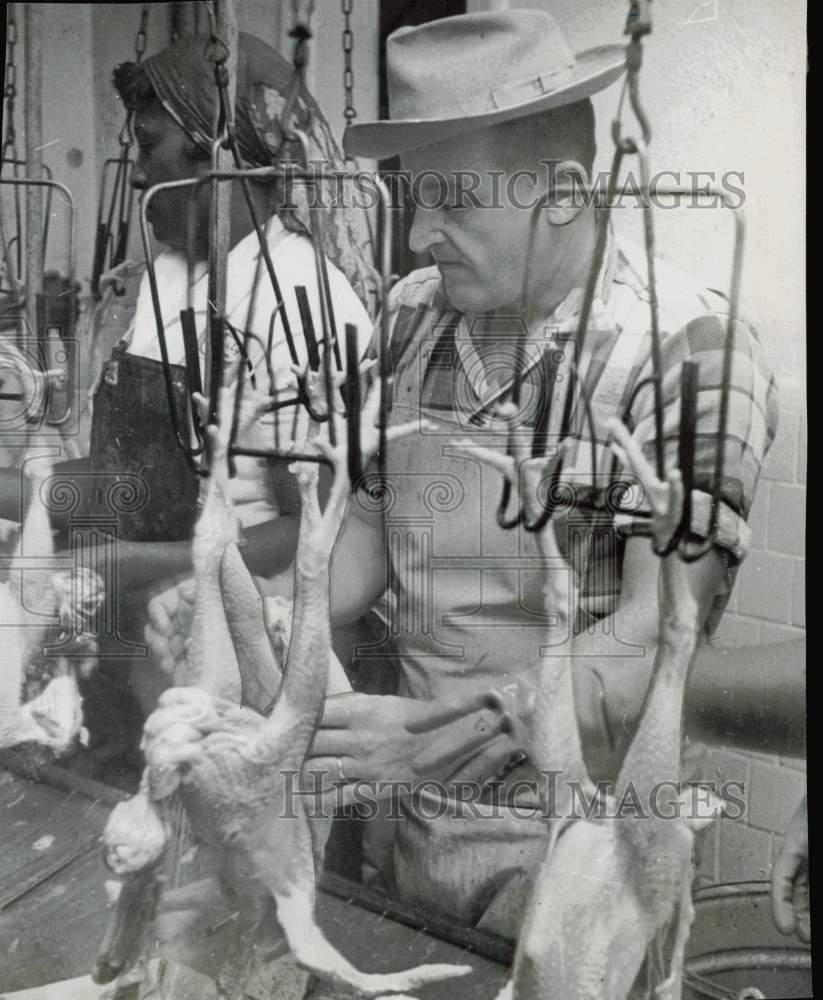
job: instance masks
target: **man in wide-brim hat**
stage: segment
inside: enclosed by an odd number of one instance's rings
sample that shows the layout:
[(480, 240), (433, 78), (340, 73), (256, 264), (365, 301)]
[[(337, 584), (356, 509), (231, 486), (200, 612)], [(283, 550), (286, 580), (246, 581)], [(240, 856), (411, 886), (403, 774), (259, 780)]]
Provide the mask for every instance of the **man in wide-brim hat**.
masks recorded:
[[(597, 207), (554, 190), (558, 184), (590, 181), (595, 152), (592, 95), (618, 80), (625, 69), (626, 49), (609, 45), (573, 54), (553, 18), (535, 9), (458, 16), (395, 32), (386, 45), (391, 119), (352, 125), (345, 136), (349, 154), (378, 158), (400, 154), (412, 178), (415, 212), (409, 239), (411, 250), (432, 255), (434, 266), (413, 272), (394, 289), (391, 321), (392, 423), (424, 418), (418, 433), (391, 444), (387, 459), (387, 502), (381, 511), (373, 498), (356, 498), (334, 557), (332, 614), (342, 620), (376, 599), (391, 578), (398, 696), (345, 695), (329, 701), (311, 753), (342, 781), (436, 778), (445, 786), (439, 796), (431, 789), (402, 801), (403, 821), (392, 824), (393, 839), (380, 856), (370, 844), (372, 871), (404, 899), (439, 907), (458, 920), (514, 937), (532, 874), (545, 852), (550, 824), (539, 823), (538, 775), (522, 751), (535, 683), (549, 630), (543, 604), (545, 573), (533, 534), (499, 526), (500, 478), (471, 456), (472, 446), (506, 450), (506, 429), (492, 405), (510, 394), (522, 335), (524, 368), (518, 403), (524, 434), (540, 427), (548, 468), (558, 449), (567, 393), (591, 393), (591, 422), (580, 405), (573, 405), (561, 483), (569, 492), (591, 488), (593, 453), (605, 488), (612, 465), (604, 422), (621, 414), (635, 387), (651, 374), (648, 293), (641, 255), (609, 231), (581, 357), (575, 339), (599, 224)], [(632, 731), (651, 672), (658, 632), (658, 561), (649, 543), (647, 518), (632, 515), (586, 514), (566, 508), (554, 515), (559, 544), (567, 555), (570, 525), (584, 540), (577, 566), (582, 602), (573, 649), (576, 712), (593, 778), (614, 776), (623, 735)], [(742, 321), (737, 324), (718, 537), (706, 557), (688, 567), (704, 633), (716, 628), (749, 538), (746, 524), (760, 467), (776, 429), (775, 387), (754, 332)], [(700, 363), (692, 534), (707, 534), (717, 437), (725, 307), (678, 272), (659, 263), (657, 280), (662, 336), (666, 468), (677, 463), (680, 370), (686, 358)], [(655, 443), (652, 388), (646, 385), (633, 404), (635, 436), (650, 457)], [(482, 782), (482, 801), (455, 819), (455, 780)], [(510, 732), (477, 696), (490, 688), (502, 693), (516, 724)], [(425, 712), (443, 722), (440, 729), (420, 723)], [(490, 737), (478, 751), (475, 738), (479, 731)]]

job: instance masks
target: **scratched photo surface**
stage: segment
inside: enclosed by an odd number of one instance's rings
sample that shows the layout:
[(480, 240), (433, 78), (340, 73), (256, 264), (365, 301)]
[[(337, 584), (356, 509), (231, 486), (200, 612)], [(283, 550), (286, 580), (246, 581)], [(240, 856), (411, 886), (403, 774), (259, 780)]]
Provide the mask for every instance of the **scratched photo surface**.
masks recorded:
[(806, 12), (799, 0), (219, 0), (203, 3), (6, 3), (0, 177), (0, 1000), (321, 1000), (358, 997), (469, 1000), (680, 1000), (811, 997), (805, 708), (806, 451), (805, 164)]

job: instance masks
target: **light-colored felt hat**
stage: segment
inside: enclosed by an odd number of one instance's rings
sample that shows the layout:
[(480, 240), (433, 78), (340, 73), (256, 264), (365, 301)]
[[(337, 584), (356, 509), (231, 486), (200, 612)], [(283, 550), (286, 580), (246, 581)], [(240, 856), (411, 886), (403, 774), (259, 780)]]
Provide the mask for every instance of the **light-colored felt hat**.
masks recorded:
[(390, 119), (351, 124), (344, 139), (347, 154), (375, 158), (388, 157), (512, 119), (520, 118), (583, 100), (613, 83), (625, 69), (626, 50), (624, 45), (605, 45), (574, 54), (556, 21), (546, 11), (519, 9), (506, 12), (489, 12), (451, 17), (394, 32), (387, 40), (387, 67)]

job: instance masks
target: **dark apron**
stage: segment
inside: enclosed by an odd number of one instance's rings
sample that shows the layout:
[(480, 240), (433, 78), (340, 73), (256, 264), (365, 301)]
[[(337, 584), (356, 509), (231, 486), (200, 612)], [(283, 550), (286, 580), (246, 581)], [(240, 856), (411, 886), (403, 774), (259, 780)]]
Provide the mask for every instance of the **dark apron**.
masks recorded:
[[(196, 518), (199, 478), (193, 463), (184, 453), (176, 440), (161, 362), (129, 354), (123, 341), (114, 348), (95, 392), (90, 443), (90, 462), (93, 471), (107, 474), (124, 487), (120, 492), (106, 491), (117, 518), (119, 538), (131, 541), (171, 541), (191, 538)], [(189, 426), (186, 371), (181, 365), (170, 365), (175, 392), (174, 399), (178, 425), (186, 432)]]
[[(90, 448), (90, 470), (99, 475), (84, 512), (109, 524), (116, 523), (118, 539), (137, 542), (169, 542), (191, 539), (197, 515), (199, 477), (195, 466), (179, 446), (175, 436), (161, 362), (126, 353), (127, 344), (121, 340), (106, 363), (94, 395)], [(85, 720), (89, 731), (93, 778), (132, 787), (143, 765), (138, 749), (145, 717), (132, 687), (131, 672), (150, 669), (142, 644), (146, 615), (146, 593), (140, 589), (116, 594), (116, 635), (100, 635), (98, 666), (91, 678), (81, 684)], [(186, 371), (182, 366), (170, 365), (178, 424), (186, 433), (189, 426)], [(128, 645), (135, 650), (129, 657)]]

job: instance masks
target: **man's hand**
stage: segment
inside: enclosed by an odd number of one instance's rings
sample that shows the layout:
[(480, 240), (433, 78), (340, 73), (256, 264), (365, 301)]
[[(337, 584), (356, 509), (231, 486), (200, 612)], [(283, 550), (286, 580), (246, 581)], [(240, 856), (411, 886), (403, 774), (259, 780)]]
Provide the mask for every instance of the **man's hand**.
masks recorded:
[(771, 892), (773, 916), (776, 925), (783, 934), (797, 933), (801, 940), (809, 943), (810, 937), (808, 839), (807, 799), (805, 795), (786, 831), (782, 850), (774, 865), (771, 882)]
[[(330, 791), (342, 782), (348, 785), (357, 781), (399, 783), (401, 792), (411, 784), (430, 777), (445, 781), (459, 774), (461, 780), (484, 781), (494, 777), (500, 761), (508, 755), (512, 721), (503, 698), (494, 691), (444, 700), (420, 701), (406, 698), (348, 693), (329, 698), (304, 768), (306, 774), (321, 773), (323, 788)], [(344, 788), (343, 802), (353, 801)], [(387, 797), (393, 791), (389, 785), (383, 792)]]
[(186, 656), (186, 642), (189, 638), (194, 609), (195, 583), (194, 579), (187, 579), (153, 597), (148, 604), (147, 611), (149, 620), (144, 632), (145, 640), (157, 664), (172, 680), (180, 674)]

